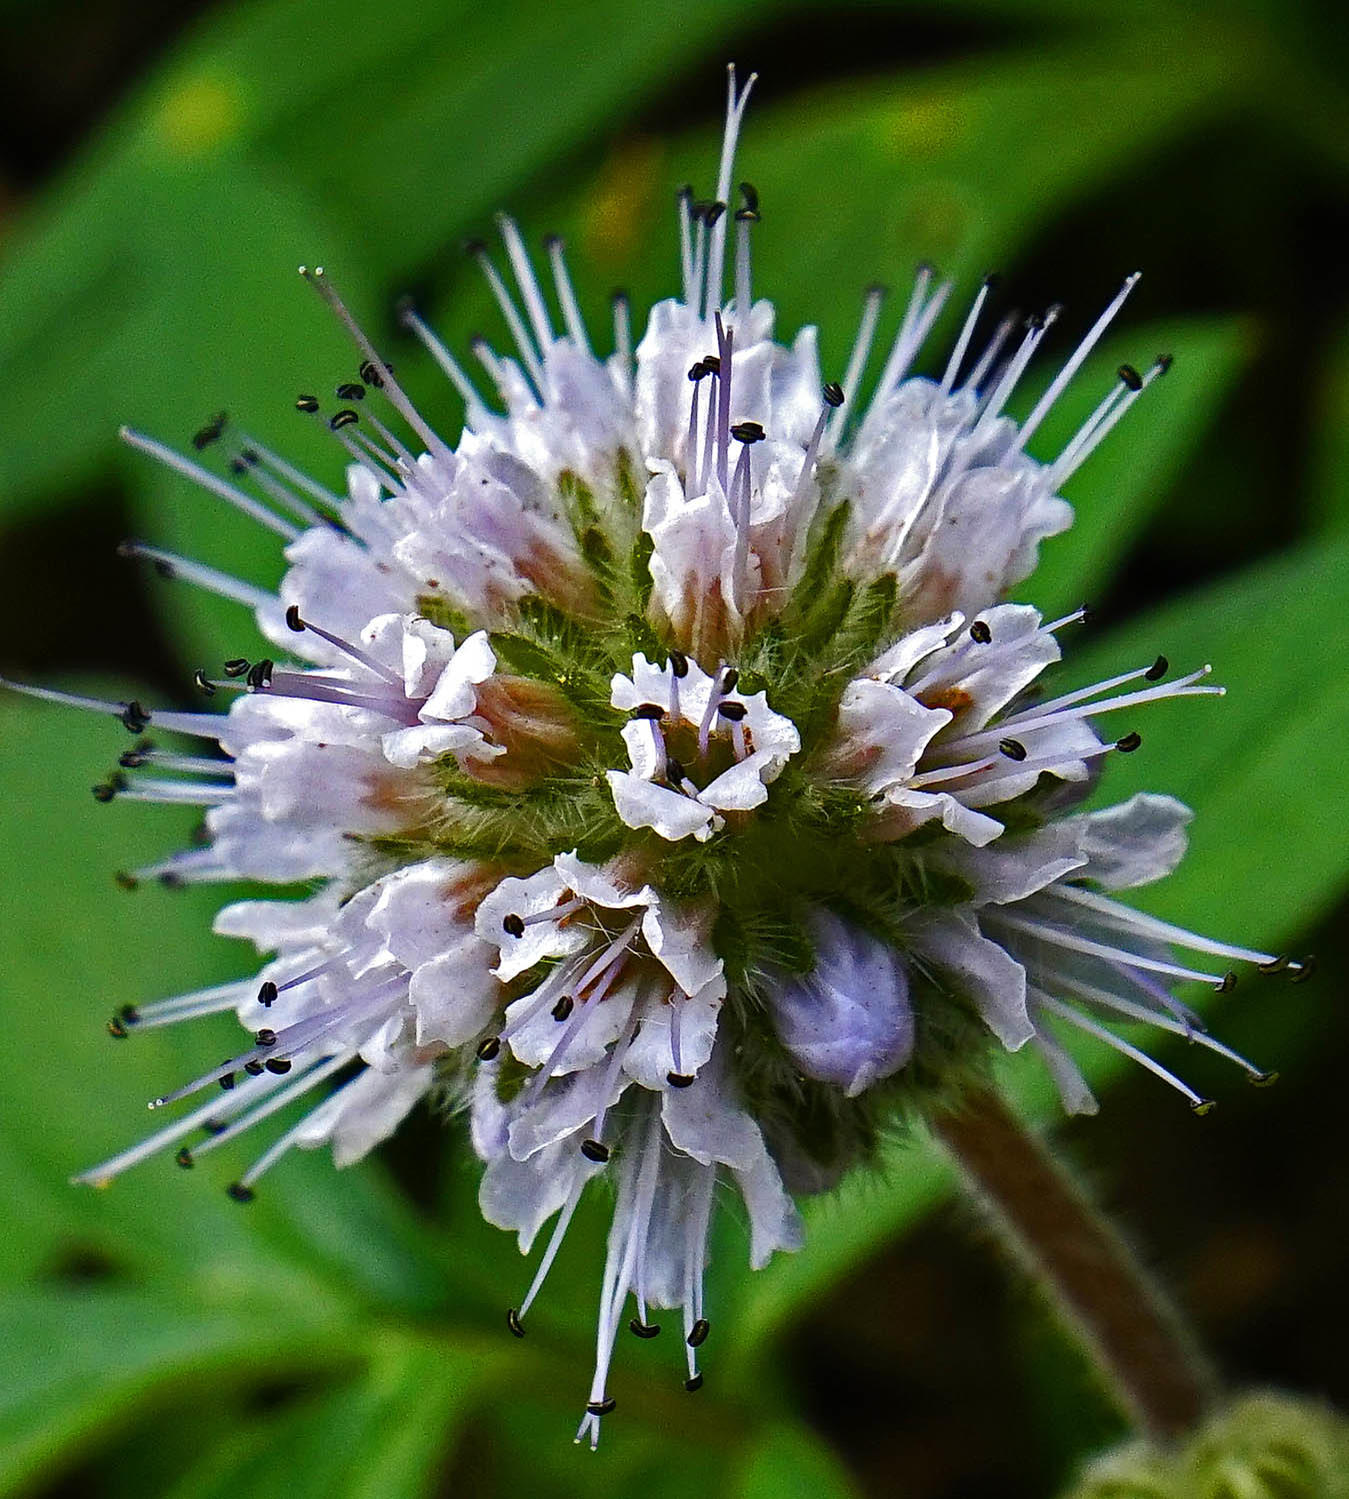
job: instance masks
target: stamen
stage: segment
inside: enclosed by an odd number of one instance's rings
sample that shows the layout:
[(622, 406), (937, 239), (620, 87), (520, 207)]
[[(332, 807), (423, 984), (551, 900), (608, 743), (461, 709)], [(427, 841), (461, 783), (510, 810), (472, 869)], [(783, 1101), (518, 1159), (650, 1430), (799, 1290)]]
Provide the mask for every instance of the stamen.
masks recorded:
[(206, 491), (224, 500), (249, 517), (289, 542), (295, 540), (302, 534), (300, 529), (277, 515), (251, 496), (166, 446), (124, 425), (118, 432), (124, 442), (191, 480)]
[(1038, 990), (1032, 990), (1036, 1003), (1070, 1024), (1102, 1041), (1113, 1049), (1144, 1067), (1186, 1097), (1195, 1113), (1208, 1113), (1213, 1106), (1211, 1100), (1206, 1100), (1174, 1074), (1136, 1047), (1079, 1011)]
[(560, 236), (551, 235), (545, 243), (551, 266), (556, 294), (563, 313), (564, 323), (572, 343), (579, 351), (588, 356), (592, 355), (592, 350), (566, 262), (564, 242)]
[(527, 251), (517, 225), (508, 215), (498, 213), (496, 221), (506, 247), (508, 257), (528, 315), (541, 355), (545, 355), (555, 339), (545, 303)]
[[(886, 295), (885, 288), (873, 284), (866, 292), (859, 326), (845, 370), (842, 389), (855, 395), (860, 388), (862, 378), (872, 347), (882, 304)], [(828, 420), (827, 433), (832, 443), (836, 442), (848, 414), (839, 407)]]
[(681, 277), (685, 305), (692, 306), (696, 293), (696, 286), (694, 269), (693, 230), (692, 206), (694, 197), (692, 186), (686, 184), (679, 189), (676, 197), (679, 234)]
[(485, 246), (480, 242), (472, 242), (468, 252), (473, 255), (486, 279), (505, 320), (509, 331), (523, 362), (537, 399), (541, 402), (545, 383), (540, 358), (531, 341), (519, 312), (503, 280), (490, 259)]
[(612, 299), (615, 353), (620, 365), (625, 393), (631, 396), (632, 347), (630, 305), (626, 293), (616, 292)]
[(1198, 952), (1264, 966), (1277, 961), (1273, 955), (1233, 944), (1225, 943), (1199, 935), (1092, 891), (1073, 885), (1055, 885), (1052, 896), (1091, 909), (1122, 930)]
[(990, 920), (1044, 941), (1048, 944), (1179, 979), (1200, 982), (1216, 989), (1227, 984), (1226, 976), (1196, 970), (1096, 941), (1042, 921), (1011, 915), (1009, 909), (1001, 908), (995, 913), (988, 913)]
[(410, 300), (405, 299), (398, 304), (399, 323), (416, 338), (449, 380), (465, 404), (468, 424), (472, 427), (480, 427), (487, 414), (487, 408), (480, 394), (449, 349), (434, 333), (417, 312)]
[(1016, 313), (1009, 313), (1000, 321), (988, 343), (964, 383), (964, 389), (977, 391), (986, 376), (1001, 353), (1003, 347), (1016, 325), (1017, 317)]
[(993, 277), (985, 277), (968, 312), (960, 333), (952, 350), (940, 384), (940, 397), (945, 400), (952, 390), (961, 365), (967, 353), (977, 321), (990, 293), (993, 283)]
[(274, 595), (252, 584), (193, 560), (135, 540), (126, 540), (118, 546), (118, 555), (130, 558), (142, 558), (153, 563), (160, 576), (172, 580), (180, 579), (217, 596), (239, 603), (252, 610), (263, 609), (275, 603)]
[(427, 451), (442, 459), (452, 457), (451, 451), (423, 419), (394, 378), (386, 361), (382, 360), (373, 344), (358, 325), (333, 286), (323, 267), (315, 267), (312, 272), (301, 266), (300, 273), (320, 294), (353, 339), (364, 356), (385, 373), (382, 387), (387, 398), (426, 445)]
[(297, 633), (309, 631), (325, 641), (396, 688), (400, 693), (404, 693), (404, 683), (400, 675), (348, 641), (301, 617), (298, 605), (292, 604), (286, 608), (285, 617), (288, 628)]
[(1013, 443), (1011, 451), (1021, 450), (1043, 420), (1116, 316), (1141, 276), (1141, 272), (1133, 272), (1125, 279), (1119, 291), (1095, 322), (1027, 417)]

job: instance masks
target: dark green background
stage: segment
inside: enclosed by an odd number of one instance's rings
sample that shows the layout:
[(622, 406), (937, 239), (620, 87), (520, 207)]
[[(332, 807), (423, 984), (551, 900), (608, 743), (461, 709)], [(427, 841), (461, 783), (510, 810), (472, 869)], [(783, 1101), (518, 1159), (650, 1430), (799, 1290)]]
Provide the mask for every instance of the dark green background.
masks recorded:
[[(1056, 1135), (1168, 1279), (1233, 1378), (1349, 1398), (1341, 1333), (1346, 1321), (1342, 981), (1349, 699), (1349, 342), (1345, 339), (1349, 140), (1345, 29), (1337, 7), (1254, 1), (1206, 6), (1052, 0), (931, 4), (684, 0), (678, 5), (275, 0), (233, 5), (5, 0), (0, 75), (8, 123), (0, 149), (0, 670), (23, 678), (123, 685), (153, 702), (186, 702), (190, 667), (250, 648), (248, 618), (162, 584), (112, 555), (122, 535), (139, 534), (271, 582), (280, 570), (268, 540), (116, 446), (122, 420), (179, 443), (219, 408), (335, 477), (330, 454), (292, 412), (293, 394), (350, 377), (354, 358), (292, 269), (301, 259), (328, 264), (426, 409), (452, 434), (459, 412), (422, 357), (394, 337), (388, 308), (410, 288), (449, 337), (502, 330), (458, 247), (506, 205), (535, 237), (561, 227), (588, 313), (621, 283), (641, 305), (674, 286), (673, 187), (711, 179), (725, 60), (762, 71), (741, 161), (764, 201), (757, 284), (778, 302), (784, 332), (818, 321), (828, 373), (840, 372), (866, 282), (905, 283), (920, 256), (973, 284), (990, 267), (1022, 308), (1064, 301), (1060, 356), (1129, 269), (1147, 273), (1124, 319), (1032, 447), (1049, 455), (1125, 359), (1175, 352), (1176, 366), (1068, 489), (1080, 518), (1022, 594), (1050, 610), (1090, 597), (1098, 612), (1063, 670), (1076, 683), (1167, 653), (1179, 668), (1211, 659), (1230, 696), (1140, 715), (1146, 747), (1107, 775), (1104, 792), (1173, 791), (1198, 809), (1191, 859), (1148, 907), (1242, 941), (1319, 950), (1323, 976), (1299, 989), (1254, 977), (1221, 1003), (1221, 1032), (1284, 1077), (1271, 1093), (1177, 1045), (1158, 1048), (1222, 1106), (1202, 1123), (1150, 1078), (1118, 1077), (1100, 1115)], [(65, 1178), (144, 1127), (142, 1100), (228, 1048), (231, 1021), (111, 1046), (101, 1028), (110, 1007), (243, 972), (245, 954), (208, 935), (211, 892), (118, 894), (110, 872), (174, 846), (190, 823), (166, 808), (96, 807), (86, 793), (124, 745), (115, 725), (0, 700), (0, 935), (6, 1027), (0, 1143), (0, 1495), (388, 1499), (419, 1495), (881, 1495), (920, 1499), (1048, 1499), (1117, 1427), (1079, 1361), (1005, 1267), (925, 1145), (896, 1145), (883, 1172), (811, 1207), (809, 1248), (751, 1279), (734, 1222), (718, 1247), (706, 1390), (689, 1400), (664, 1342), (625, 1346), (613, 1386), (622, 1406), (595, 1458), (569, 1442), (587, 1381), (602, 1213), (580, 1223), (528, 1341), (506, 1337), (500, 1311), (528, 1278), (510, 1239), (478, 1224), (460, 1132), (418, 1119), (380, 1160), (339, 1175), (321, 1158), (288, 1160), (245, 1213), (219, 1191), (238, 1163), (214, 1159), (189, 1176), (155, 1160), (105, 1194), (74, 1191)], [(1037, 1118), (1055, 1111), (1032, 1060), (1006, 1072)], [(1094, 1078), (1119, 1074), (1088, 1048)]]

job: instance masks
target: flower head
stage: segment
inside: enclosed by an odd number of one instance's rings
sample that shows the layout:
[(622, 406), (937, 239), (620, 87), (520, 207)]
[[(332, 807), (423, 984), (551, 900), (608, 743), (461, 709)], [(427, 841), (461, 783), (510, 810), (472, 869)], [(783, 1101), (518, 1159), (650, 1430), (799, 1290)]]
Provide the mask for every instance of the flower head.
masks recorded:
[(289, 570), (276, 597), (200, 563), (136, 544), (163, 572), (249, 605), (277, 657), (233, 658), (198, 685), (228, 711), (170, 712), (20, 688), (119, 718), (138, 738), (98, 797), (203, 806), (207, 840), (124, 880), (316, 882), (312, 895), (226, 906), (216, 926), (271, 955), (254, 978), (118, 1012), (113, 1035), (233, 1009), (252, 1038), (239, 1054), (152, 1105), (206, 1096), (150, 1138), (79, 1177), (99, 1184), (165, 1146), (187, 1167), (304, 1097), (307, 1107), (228, 1190), (242, 1200), (289, 1148), (331, 1144), (338, 1166), (361, 1157), (430, 1094), (467, 1112), (486, 1218), (531, 1245), (553, 1223), (533, 1280), (507, 1320), (518, 1337), (589, 1181), (608, 1174), (617, 1192), (599, 1299), (596, 1367), (578, 1438), (597, 1441), (619, 1330), (654, 1336), (653, 1310), (681, 1313), (686, 1388), (699, 1388), (709, 1221), (721, 1184), (743, 1199), (754, 1266), (802, 1242), (795, 1199), (867, 1159), (888, 1117), (976, 1070), (990, 1042), (1038, 1049), (1074, 1111), (1095, 1105), (1060, 1036), (1076, 1028), (1128, 1053), (1203, 1108), (1207, 1103), (1107, 1024), (1142, 1020), (1236, 1058), (1171, 991), (1185, 981), (1228, 987), (1228, 962), (1305, 972), (1305, 965), (1195, 935), (1133, 911), (1112, 894), (1166, 874), (1184, 850), (1186, 809), (1157, 795), (1095, 813), (1073, 811), (1111, 754), (1138, 748), (1136, 732), (1102, 739), (1091, 721), (1162, 699), (1214, 694), (1204, 668), (1173, 678), (1163, 658), (1082, 690), (1040, 695), (1082, 610), (1053, 622), (1003, 598), (1072, 515), (1058, 491), (1167, 365), (1121, 376), (1058, 457), (1037, 462), (1025, 447), (1131, 290), (1131, 275), (1018, 426), (1005, 407), (1058, 314), (984, 328), (990, 285), (979, 289), (937, 379), (911, 373), (952, 288), (923, 268), (864, 410), (853, 411), (881, 314), (872, 293), (842, 383), (822, 380), (813, 329), (776, 343), (772, 305), (752, 298), (751, 251), (760, 202), (747, 183), (732, 204), (734, 150), (748, 95), (732, 78), (715, 198), (679, 197), (682, 294), (656, 306), (634, 351), (620, 301), (612, 356), (596, 356), (557, 240), (547, 250), (560, 327), (516, 225), (500, 221), (510, 283), (485, 249), (475, 250), (511, 333), (510, 353), (476, 345), (482, 389), (410, 308), (402, 317), (464, 399), (467, 425), (453, 446), (416, 409), (320, 270), (305, 273), (350, 332), (363, 362), (333, 411), (301, 395), (348, 460), (342, 495), (216, 421), (194, 443), (226, 451), (231, 479), (135, 432), (127, 439), (281, 537)]

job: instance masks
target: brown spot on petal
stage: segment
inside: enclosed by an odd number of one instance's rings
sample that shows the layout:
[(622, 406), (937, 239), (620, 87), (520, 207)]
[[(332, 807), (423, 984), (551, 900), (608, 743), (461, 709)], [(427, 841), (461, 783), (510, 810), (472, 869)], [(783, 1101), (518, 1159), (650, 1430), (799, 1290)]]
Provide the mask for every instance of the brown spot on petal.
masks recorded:
[(945, 709), (955, 714), (970, 706), (973, 701), (972, 694), (956, 685), (929, 689), (917, 694), (917, 700), (930, 709)]

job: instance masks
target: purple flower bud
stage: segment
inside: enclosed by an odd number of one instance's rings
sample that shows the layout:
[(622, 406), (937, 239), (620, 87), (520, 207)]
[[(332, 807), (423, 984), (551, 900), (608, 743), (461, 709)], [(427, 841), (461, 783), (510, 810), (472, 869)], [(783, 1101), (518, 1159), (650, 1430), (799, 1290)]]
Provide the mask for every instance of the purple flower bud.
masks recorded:
[(914, 1020), (903, 957), (878, 939), (829, 912), (818, 909), (808, 921), (817, 954), (815, 967), (809, 974), (785, 978), (772, 992), (770, 1002), (780, 1040), (805, 1074), (817, 1080), (837, 1084), (852, 1098), (875, 1082), (896, 1072), (910, 1060), (914, 1045)]

